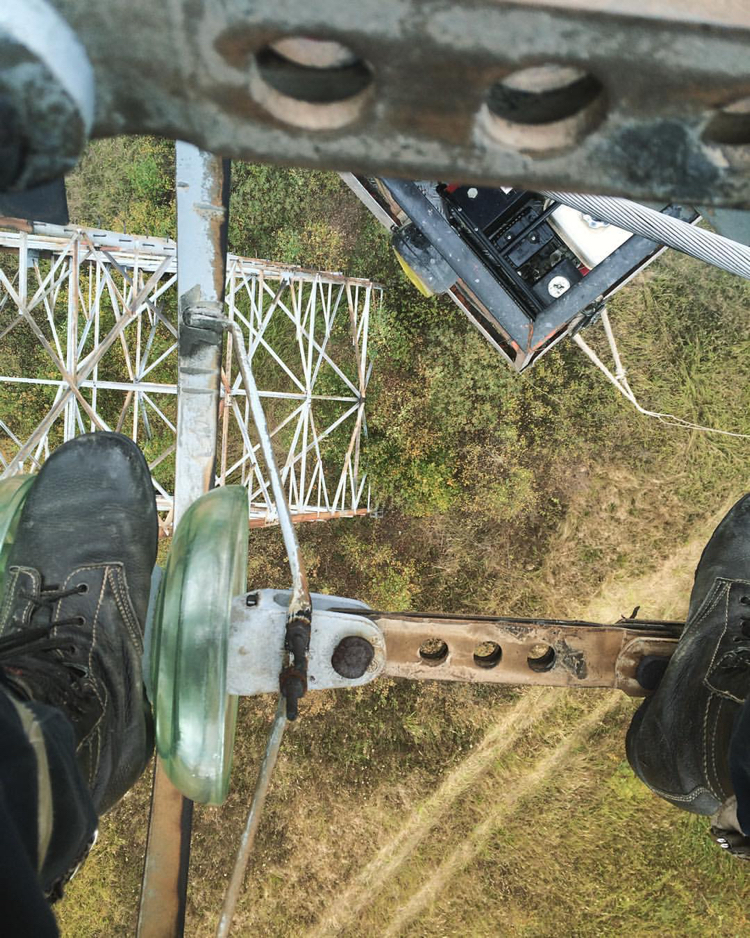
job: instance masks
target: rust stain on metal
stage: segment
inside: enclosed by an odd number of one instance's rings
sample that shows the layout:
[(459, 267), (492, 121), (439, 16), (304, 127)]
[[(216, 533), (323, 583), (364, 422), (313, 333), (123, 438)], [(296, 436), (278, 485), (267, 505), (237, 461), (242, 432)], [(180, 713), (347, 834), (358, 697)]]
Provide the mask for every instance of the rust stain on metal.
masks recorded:
[(184, 926), (184, 908), (182, 902), (182, 891), (186, 882), (189, 854), (189, 839), (185, 832), (189, 830), (193, 807), (172, 784), (163, 769), (161, 761), (157, 759), (152, 794), (152, 806), (158, 803), (161, 810), (151, 813), (143, 882), (143, 890), (138, 922), (137, 938), (177, 938), (182, 935)]
[[(206, 192), (228, 195), (226, 163), (187, 144), (177, 143), (177, 195), (180, 254), (178, 263), (179, 319), (178, 336), (179, 362), (175, 494), (173, 505), (174, 524), (178, 522), (191, 503), (214, 486), (222, 335), (221, 329), (206, 328), (202, 320), (198, 329), (191, 321), (191, 314), (222, 315), (226, 269), (226, 211), (207, 214), (199, 210)], [(150, 814), (146, 864), (144, 868), (138, 930), (139, 938), (176, 938), (183, 933), (192, 817), (192, 806), (170, 782), (160, 762), (157, 763)]]
[[(403, 678), (490, 683), (619, 688), (632, 697), (646, 694), (636, 679), (636, 669), (643, 655), (658, 653), (669, 657), (676, 646), (678, 630), (675, 624), (641, 622), (636, 626), (551, 620), (501, 620), (488, 617), (465, 618), (370, 612), (370, 616), (384, 632), (387, 651), (386, 674)], [(502, 650), (492, 667), (484, 666), (474, 658), (476, 649), (486, 642), (493, 642)], [(539, 649), (549, 647), (555, 653), (547, 670), (534, 668)], [(431, 642), (445, 642), (446, 652), (438, 658), (420, 653)]]
[[(338, 519), (361, 517), (366, 517), (369, 513), (368, 509), (364, 509), (299, 513), (291, 515), (293, 524), (320, 522)], [(278, 520), (265, 517), (251, 518), (249, 522), (249, 529), (260, 528), (278, 525)], [(160, 522), (159, 537), (171, 537), (173, 525), (170, 521)]]
[(584, 652), (580, 649), (575, 649), (563, 638), (557, 646), (553, 646), (557, 660), (565, 668), (580, 681), (585, 680), (588, 674), (588, 669)]
[[(221, 0), (175, 0), (175, 4), (155, 4), (150, 0), (111, 5), (106, 18), (95, 16), (96, 0), (51, 0), (83, 40), (94, 68), (96, 88), (108, 106), (98, 110), (92, 136), (131, 133), (178, 135), (233, 158), (336, 169), (346, 165), (364, 174), (454, 179), (459, 165), (463, 180), (485, 185), (507, 184), (533, 190), (543, 184), (562, 189), (627, 194), (634, 198), (747, 205), (750, 197), (744, 148), (704, 136), (717, 112), (750, 94), (747, 48), (750, 26), (742, 0), (709, 4), (696, 0), (650, 2), (586, 0), (477, 0), (470, 4), (432, 4), (426, 17), (422, 0), (385, 4), (380, 0), (359, 0), (356, 18), (342, 0), (308, 0), (306, 4), (282, 5), (274, 0)], [(525, 149), (540, 132), (539, 121), (513, 122), (513, 137), (493, 137), (489, 93), (494, 85), (528, 67), (530, 63), (583, 67), (606, 87), (606, 118), (593, 132), (583, 104), (570, 117), (585, 125), (569, 144), (529, 159)], [(351, 123), (335, 131), (326, 122), (337, 95), (354, 98), (354, 92), (336, 72), (343, 64), (335, 59), (318, 61), (319, 70), (332, 69), (330, 98), (310, 104), (300, 92), (292, 100), (306, 114), (307, 128), (295, 125), (295, 108), (265, 108), (254, 98), (249, 76), (257, 67), (261, 51), (285, 37), (279, 52), (298, 66), (310, 63), (289, 43), (308, 36), (355, 51), (357, 59), (371, 69), (378, 86), (377, 105), (359, 125), (360, 111), (351, 107)], [(127, 51), (139, 48), (138, 69)], [(185, 62), (196, 79), (184, 81)], [(175, 18), (174, 8), (191, 12)]]
[(33, 233), (33, 224), (26, 220), (7, 217), (0, 217), (0, 227), (27, 233)]
[(638, 665), (645, 656), (652, 655), (670, 657), (676, 647), (676, 639), (669, 639), (647, 636), (638, 636), (625, 643), (621, 653), (618, 657), (615, 668), (616, 672), (616, 686), (630, 696), (646, 696), (648, 692), (639, 683), (636, 676)]

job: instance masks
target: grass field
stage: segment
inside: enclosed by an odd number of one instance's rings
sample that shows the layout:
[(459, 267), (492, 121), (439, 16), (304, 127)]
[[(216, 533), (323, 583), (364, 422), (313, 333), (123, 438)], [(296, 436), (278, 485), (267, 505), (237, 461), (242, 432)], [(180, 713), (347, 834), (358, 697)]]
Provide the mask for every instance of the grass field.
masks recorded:
[[(643, 616), (675, 618), (685, 614), (695, 562), (721, 511), (748, 488), (749, 441), (671, 429), (635, 414), (571, 344), (559, 348), (521, 379), (511, 374), (450, 305), (421, 299), (404, 286), (380, 236), (333, 176), (242, 167), (236, 178), (237, 202), (232, 248), (240, 253), (318, 264), (377, 279), (386, 285), (386, 304), (374, 328), (375, 352), (367, 458), (385, 509), (382, 518), (334, 522), (299, 529), (313, 589), (359, 597), (380, 608), (591, 616), (606, 621), (641, 604)], [(233, 932), (239, 936), (435, 936), (749, 935), (747, 867), (726, 857), (707, 838), (705, 821), (669, 808), (636, 781), (625, 761), (623, 738), (635, 704), (617, 693), (383, 682), (352, 692), (311, 695), (285, 740)], [(749, 292), (746, 283), (669, 254), (618, 295), (610, 310), (631, 384), (644, 405), (704, 424), (750, 433)], [(102, 823), (101, 841), (57, 910), (65, 938), (133, 935), (148, 814), (149, 778), (145, 778)], [(212, 935), (273, 709), (272, 699), (242, 701), (231, 793), (223, 808), (196, 808), (187, 935)], [(147, 168), (131, 172), (131, 202), (117, 190), (117, 210), (165, 234), (170, 200), (161, 181), (163, 151), (132, 156)], [(92, 154), (73, 186), (80, 219), (108, 225), (113, 209), (101, 194), (121, 153), (108, 146)], [(279, 532), (265, 529), (251, 535), (249, 581), (252, 586), (288, 585)], [(599, 351), (605, 346), (596, 326), (585, 336)], [(295, 215), (306, 197), (310, 217)]]
[[(707, 839), (704, 820), (679, 813), (654, 797), (634, 778), (624, 759), (623, 738), (634, 704), (616, 692), (574, 692), (549, 689), (491, 689), (391, 682), (360, 690), (356, 695), (328, 694), (309, 700), (299, 723), (289, 732), (269, 799), (255, 857), (237, 915), (236, 935), (412, 935), (416, 936), (567, 935), (750, 935), (746, 909), (750, 891), (745, 866), (726, 857)], [(102, 842), (72, 885), (60, 910), (64, 936), (125, 935), (133, 933), (148, 804), (148, 783), (143, 781), (103, 823)], [(232, 793), (222, 809), (198, 808), (194, 837), (187, 935), (212, 935), (273, 703), (244, 701)], [(570, 610), (608, 620), (641, 600), (649, 616), (684, 616), (693, 567), (716, 517), (700, 525), (689, 542), (636, 581), (612, 574), (592, 601)]]

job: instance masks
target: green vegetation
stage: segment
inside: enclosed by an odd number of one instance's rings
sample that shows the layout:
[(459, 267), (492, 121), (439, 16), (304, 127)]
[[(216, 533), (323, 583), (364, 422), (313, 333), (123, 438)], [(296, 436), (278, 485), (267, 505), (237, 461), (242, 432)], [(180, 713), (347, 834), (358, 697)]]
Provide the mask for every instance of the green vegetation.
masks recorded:
[[(616, 590), (637, 578), (645, 614), (684, 614), (693, 564), (714, 513), (747, 487), (748, 441), (673, 429), (637, 415), (571, 343), (560, 345), (526, 376), (515, 377), (449, 302), (424, 299), (404, 280), (377, 225), (332, 174), (242, 165), (234, 167), (230, 246), (234, 252), (370, 277), (385, 286), (385, 302), (373, 325), (374, 369), (368, 411), (367, 465), (384, 510), (382, 518), (304, 526), (299, 531), (313, 589), (364, 599), (377, 607), (579, 615), (602, 588), (607, 616), (629, 611), (630, 592)], [(238, 917), (237, 935), (357, 934), (462, 935), (748, 935), (746, 876), (705, 839), (705, 822), (663, 805), (634, 780), (623, 758), (622, 740), (633, 704), (609, 695), (380, 681), (355, 693), (311, 696), (284, 746)], [(750, 433), (749, 287), (745, 282), (669, 253), (618, 295), (609, 308), (631, 384), (644, 405), (700, 423)], [(75, 221), (153, 235), (174, 235), (171, 146), (154, 140), (115, 140), (94, 144), (70, 184)], [(147, 779), (103, 823), (103, 840), (58, 909), (65, 936), (132, 935), (148, 809)], [(187, 934), (211, 935), (274, 704), (247, 700), (242, 703), (232, 791), (224, 808), (197, 810)], [(288, 574), (278, 531), (264, 530), (251, 535), (249, 577), (252, 586), (286, 586)], [(688, 540), (694, 545), (680, 577), (665, 562)], [(585, 336), (600, 353), (606, 348), (595, 325)]]

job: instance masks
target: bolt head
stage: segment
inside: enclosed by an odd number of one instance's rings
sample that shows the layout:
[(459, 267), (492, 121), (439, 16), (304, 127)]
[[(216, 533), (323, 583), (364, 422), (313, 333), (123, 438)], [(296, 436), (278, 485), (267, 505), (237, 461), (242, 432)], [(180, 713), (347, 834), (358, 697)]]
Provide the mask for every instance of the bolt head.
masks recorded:
[(374, 657), (374, 649), (371, 643), (361, 636), (347, 636), (339, 642), (331, 657), (331, 663), (337, 674), (348, 679), (355, 679), (364, 676)]
[(548, 291), (551, 296), (556, 298), (559, 297), (569, 290), (571, 285), (569, 280), (563, 276), (557, 276), (552, 278), (548, 284)]
[(603, 228), (609, 227), (609, 223), (600, 219), (596, 218), (590, 214), (582, 213), (582, 217), (590, 229), (597, 230)]

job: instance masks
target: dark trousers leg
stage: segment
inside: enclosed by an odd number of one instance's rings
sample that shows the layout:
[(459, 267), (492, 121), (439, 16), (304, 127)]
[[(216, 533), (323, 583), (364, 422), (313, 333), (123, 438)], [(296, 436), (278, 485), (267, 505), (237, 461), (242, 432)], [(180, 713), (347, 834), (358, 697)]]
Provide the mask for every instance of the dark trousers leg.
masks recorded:
[(23, 938), (43, 938), (59, 934), (45, 894), (60, 894), (61, 885), (86, 854), (96, 829), (97, 819), (87, 788), (76, 763), (74, 734), (70, 723), (59, 709), (35, 703), (24, 703), (0, 686), (0, 920), (2, 933)]

